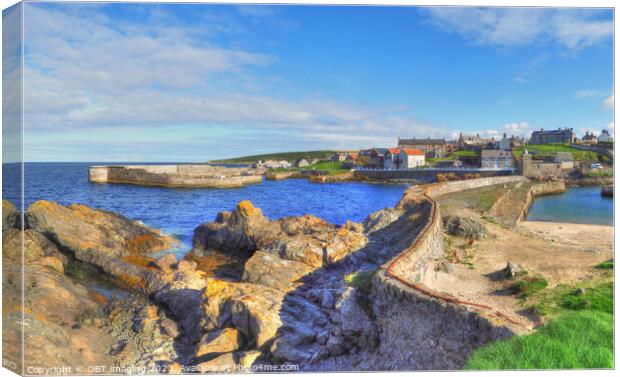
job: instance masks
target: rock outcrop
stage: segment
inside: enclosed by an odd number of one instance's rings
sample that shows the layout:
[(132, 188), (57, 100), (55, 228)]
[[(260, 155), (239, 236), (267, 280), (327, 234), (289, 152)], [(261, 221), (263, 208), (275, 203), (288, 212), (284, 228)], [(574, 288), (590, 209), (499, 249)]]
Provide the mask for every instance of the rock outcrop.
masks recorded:
[(349, 223), (341, 227), (336, 226), (314, 216), (308, 215), (297, 217), (286, 217), (276, 221), (269, 221), (258, 208), (254, 207), (250, 201), (242, 201), (232, 213), (226, 212), (219, 213), (215, 222), (204, 224), (195, 229), (193, 241), (194, 252), (198, 255), (213, 249), (245, 254), (247, 256), (257, 250), (261, 250), (287, 260), (299, 262), (316, 269), (328, 264), (339, 261), (349, 253), (364, 246), (367, 241), (360, 224)]
[(19, 213), (14, 205), (10, 202), (6, 200), (2, 200), (2, 230), (4, 231), (8, 229), (18, 227)]
[(44, 235), (62, 250), (78, 260), (95, 266), (133, 288), (143, 288), (148, 277), (148, 267), (155, 261), (148, 255), (152, 252), (169, 249), (176, 243), (174, 239), (144, 225), (112, 212), (93, 209), (84, 205), (74, 204), (66, 207), (50, 201), (38, 201), (30, 206), (26, 212), (25, 218), (27, 228)]

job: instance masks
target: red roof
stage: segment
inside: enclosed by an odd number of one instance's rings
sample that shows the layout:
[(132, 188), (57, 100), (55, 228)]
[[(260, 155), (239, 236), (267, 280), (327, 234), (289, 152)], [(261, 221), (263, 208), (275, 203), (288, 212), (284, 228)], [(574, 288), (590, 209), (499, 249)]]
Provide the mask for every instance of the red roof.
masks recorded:
[(425, 155), (425, 154), (422, 150), (416, 149), (403, 149), (404, 152), (408, 155), (414, 156), (417, 155)]
[(392, 154), (398, 154), (400, 153), (400, 149), (396, 148), (388, 148), (388, 152)]

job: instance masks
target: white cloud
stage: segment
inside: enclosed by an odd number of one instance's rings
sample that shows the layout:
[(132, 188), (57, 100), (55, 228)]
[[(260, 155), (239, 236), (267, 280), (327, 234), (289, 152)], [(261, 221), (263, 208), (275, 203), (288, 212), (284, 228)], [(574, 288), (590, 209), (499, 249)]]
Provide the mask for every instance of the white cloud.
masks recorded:
[(606, 109), (613, 109), (614, 107), (614, 94), (612, 94), (604, 100), (602, 104), (603, 108)]
[(443, 30), (457, 33), (475, 44), (505, 47), (513, 47), (522, 46), (534, 43), (554, 43), (566, 49), (576, 51), (597, 44), (613, 35), (613, 21), (596, 19), (597, 12), (580, 9), (519, 8), (485, 8), (463, 7), (433, 7), (426, 10), (429, 22)]
[[(256, 71), (277, 61), (276, 57), (240, 48), (225, 48), (211, 42), (212, 31), (201, 32), (203, 26), (180, 27), (168, 15), (157, 13), (154, 20), (140, 27), (117, 20), (112, 20), (86, 6), (80, 11), (67, 12), (28, 4), (26, 33), (27, 37), (25, 119), (28, 132), (41, 134), (83, 134), (84, 130), (143, 128), (145, 136), (174, 125), (190, 125), (203, 131), (198, 135), (212, 138), (224, 129), (252, 131), (255, 139), (246, 139), (250, 148), (259, 148), (260, 133), (283, 139), (283, 143), (271, 140), (269, 146), (296, 148), (316, 145), (325, 148), (348, 143), (348, 147), (363, 147), (394, 144), (397, 136), (436, 137), (446, 136), (446, 129), (404, 114), (409, 109), (400, 107), (366, 106), (323, 98), (319, 95), (298, 98), (274, 96), (270, 90), (271, 82), (263, 80)], [(65, 155), (80, 148), (80, 143), (65, 143)], [(49, 154), (50, 146), (31, 143), (32, 147)], [(131, 136), (124, 131), (123, 138), (125, 145)], [(123, 154), (111, 148), (110, 156)], [(216, 149), (224, 146), (213, 145), (213, 154)]]
[(574, 96), (578, 99), (596, 98), (603, 97), (605, 96), (607, 92), (602, 90), (590, 89), (582, 89), (576, 91)]
[(532, 131), (532, 126), (528, 122), (522, 121), (524, 122), (516, 122), (504, 124), (502, 127), (508, 135), (522, 136), (526, 137), (530, 135)]

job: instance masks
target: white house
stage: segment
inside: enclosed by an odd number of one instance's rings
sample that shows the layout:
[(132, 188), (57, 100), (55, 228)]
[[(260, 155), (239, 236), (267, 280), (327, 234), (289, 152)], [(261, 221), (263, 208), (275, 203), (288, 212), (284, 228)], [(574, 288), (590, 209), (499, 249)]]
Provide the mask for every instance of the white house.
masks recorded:
[(425, 165), (425, 152), (419, 149), (402, 149), (400, 155), (400, 169), (412, 169), (421, 166)]
[(613, 139), (609, 133), (608, 130), (602, 130), (601, 134), (598, 137), (598, 141), (601, 142), (612, 142), (613, 140)]

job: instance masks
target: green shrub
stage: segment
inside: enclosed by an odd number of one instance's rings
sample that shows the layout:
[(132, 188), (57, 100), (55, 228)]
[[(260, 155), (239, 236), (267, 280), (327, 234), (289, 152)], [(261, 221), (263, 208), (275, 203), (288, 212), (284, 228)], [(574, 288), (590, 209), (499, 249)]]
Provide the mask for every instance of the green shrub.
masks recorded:
[(614, 266), (613, 259), (610, 259), (610, 260), (597, 264), (595, 267), (599, 269), (613, 269)]
[(372, 285), (372, 279), (376, 271), (377, 270), (372, 270), (368, 271), (361, 271), (352, 273), (345, 275), (344, 279), (348, 286), (359, 288), (363, 293), (369, 293), (371, 289)]
[(548, 281), (541, 275), (537, 274), (532, 276), (525, 276), (520, 279), (512, 284), (512, 288), (523, 298), (528, 297), (542, 290), (548, 286)]

